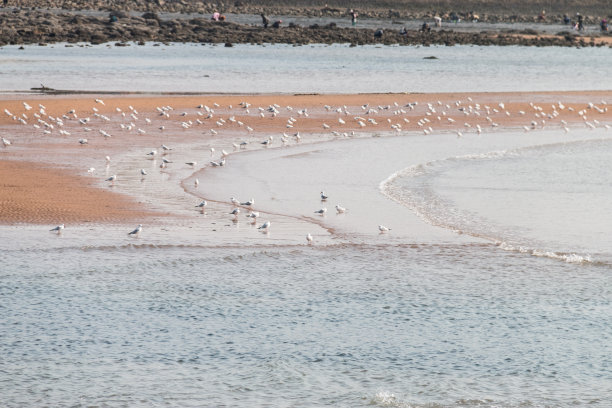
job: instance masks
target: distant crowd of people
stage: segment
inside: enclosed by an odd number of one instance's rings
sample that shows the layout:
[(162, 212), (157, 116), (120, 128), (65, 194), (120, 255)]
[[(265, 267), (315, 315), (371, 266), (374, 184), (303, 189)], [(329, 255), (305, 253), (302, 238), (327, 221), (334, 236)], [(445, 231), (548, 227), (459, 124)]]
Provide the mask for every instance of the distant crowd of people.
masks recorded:
[[(573, 29), (580, 31), (584, 31), (584, 17), (578, 12), (574, 21), (566, 14), (563, 15), (563, 23), (567, 25), (571, 25)], [(271, 28), (280, 28), (283, 20), (277, 20), (273, 22), (263, 13), (261, 15), (263, 28), (273, 27)], [(449, 14), (444, 16), (449, 21), (455, 24), (459, 23), (461, 20), (460, 16), (454, 11)], [(349, 14), (351, 21), (351, 26), (356, 27), (357, 23), (358, 13), (355, 9), (350, 9)], [(478, 22), (480, 18), (473, 10), (464, 15), (467, 21)], [(431, 32), (431, 25), (425, 20), (418, 31), (423, 32)], [(211, 19), (214, 21), (225, 21), (226, 17), (218, 12), (214, 12)], [(434, 25), (439, 28), (442, 27), (443, 18), (436, 14), (433, 18)], [(600, 22), (600, 27), (601, 31), (608, 31), (608, 20), (604, 17)], [(539, 22), (543, 22), (547, 21), (546, 11), (542, 9), (537, 18)], [(382, 37), (383, 29), (375, 30), (375, 36)], [(405, 27), (401, 27), (400, 34), (404, 35), (408, 32)]]

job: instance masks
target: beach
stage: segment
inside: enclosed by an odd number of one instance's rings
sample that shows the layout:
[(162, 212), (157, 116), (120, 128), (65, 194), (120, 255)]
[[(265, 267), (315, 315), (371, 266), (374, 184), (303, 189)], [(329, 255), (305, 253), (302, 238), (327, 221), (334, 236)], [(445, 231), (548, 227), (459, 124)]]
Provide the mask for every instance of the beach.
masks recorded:
[[(574, 92), (440, 94), (286, 95), (118, 96), (101, 95), (8, 99), (2, 101), (2, 107), (13, 115), (4, 114), (0, 121), (12, 144), (2, 150), (2, 180), (10, 180), (3, 188), (1, 220), (4, 224), (26, 223), (47, 224), (59, 221), (74, 224), (104, 222), (122, 224), (152, 217), (162, 219), (178, 216), (153, 204), (156, 188), (149, 192), (142, 188), (137, 196), (130, 196), (131, 184), (149, 182), (144, 175), (140, 181), (139, 166), (146, 166), (149, 171), (164, 175), (175, 190), (193, 195), (193, 201), (212, 198), (231, 210), (230, 197), (206, 196), (192, 186), (195, 177), (205, 186), (209, 172), (226, 170), (210, 168), (211, 162), (219, 160), (221, 151), (228, 152), (228, 165), (243, 152), (255, 154), (254, 150), (269, 150), (275, 147), (290, 149), (300, 145), (333, 141), (400, 135), (407, 138), (421, 136), (431, 128), (438, 132), (455, 135), (458, 131), (470, 137), (479, 126), (484, 135), (529, 127), (562, 129), (562, 120), (570, 127), (585, 127), (580, 111), (595, 112), (594, 118), (602, 123), (610, 122), (610, 112), (598, 113), (587, 104), (604, 100), (609, 92)], [(61, 128), (70, 135), (58, 134), (55, 128), (48, 134), (27, 125), (16, 124), (15, 117), (31, 115), (41, 107), (50, 118), (65, 118)], [(546, 107), (549, 115), (553, 110), (549, 107), (561, 103), (568, 108), (557, 110), (559, 117), (535, 119), (533, 106)], [(152, 149), (178, 162), (160, 170), (158, 161), (145, 160)], [(95, 118), (85, 126), (78, 122), (79, 118), (90, 118), (94, 115), (104, 115), (107, 120)], [(483, 114), (467, 116), (469, 106), (478, 106)], [(115, 184), (103, 181), (115, 173), (123, 174)], [(162, 144), (182, 146), (166, 153), (160, 148)], [(172, 107), (167, 116), (160, 117), (159, 107)], [(261, 145), (269, 137), (276, 138), (274, 145)], [(131, 131), (120, 128), (131, 121), (135, 126)], [(99, 129), (112, 133), (112, 137), (103, 137)], [(210, 119), (204, 105), (215, 111)], [(191, 160), (199, 162), (192, 167), (183, 163)], [(234, 147), (243, 142), (250, 143), (243, 149)], [(287, 126), (289, 118), (296, 118), (296, 124)], [(194, 125), (187, 129), (180, 126), (189, 121)], [(84, 137), (89, 141), (85, 146), (77, 142)], [(297, 131), (301, 137), (298, 143), (294, 135)], [(435, 106), (433, 115), (426, 107)], [(25, 110), (23, 103), (35, 108)], [(105, 156), (116, 158), (107, 163)], [(91, 167), (98, 170), (88, 174)], [(267, 210), (257, 205), (257, 210)], [(122, 188), (125, 182), (130, 188)]]
[(123, 47), (59, 44), (44, 46), (4, 46), (0, 84), (0, 327), (0, 398), (6, 407), (36, 406), (395, 407), (442, 408), (603, 407), (611, 406), (612, 251), (609, 162), (612, 151), (612, 96), (605, 48), (455, 46), (449, 47), (234, 45), (166, 44)]

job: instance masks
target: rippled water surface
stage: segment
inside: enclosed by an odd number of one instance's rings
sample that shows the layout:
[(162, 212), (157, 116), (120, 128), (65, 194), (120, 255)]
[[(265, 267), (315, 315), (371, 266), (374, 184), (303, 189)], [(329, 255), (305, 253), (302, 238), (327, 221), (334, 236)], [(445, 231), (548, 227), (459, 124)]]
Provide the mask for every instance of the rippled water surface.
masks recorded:
[(264, 250), (209, 248), (118, 248), (112, 251), (78, 249), (15, 251), (2, 253), (0, 344), (1, 355), (0, 390), (4, 406), (320, 406), (481, 407), (610, 406), (612, 391), (610, 344), (612, 340), (611, 276), (609, 268), (570, 264), (501, 250), (492, 245), (416, 245), (372, 246)]

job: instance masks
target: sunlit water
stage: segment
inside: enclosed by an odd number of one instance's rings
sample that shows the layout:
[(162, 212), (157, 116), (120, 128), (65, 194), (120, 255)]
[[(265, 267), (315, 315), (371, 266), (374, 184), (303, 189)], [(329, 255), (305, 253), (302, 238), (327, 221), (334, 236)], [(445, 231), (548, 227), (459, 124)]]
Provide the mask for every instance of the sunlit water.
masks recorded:
[[(270, 45), (266, 46), (238, 45), (228, 48), (221, 45), (173, 44), (156, 46), (150, 43), (144, 46), (116, 47), (103, 45), (84, 47), (66, 47), (62, 44), (43, 46), (31, 45), (20, 51), (17, 46), (5, 46), (0, 49), (0, 91), (23, 91), (43, 85), (57, 89), (72, 90), (162, 92), (252, 93), (303, 93), (430, 92), (582, 90), (599, 90), (608, 85), (612, 70), (608, 61), (610, 48), (524, 47), (437, 46), (427, 47), (401, 46), (373, 46), (351, 47), (347, 45), (312, 45), (295, 47), (288, 45)], [(432, 55), (439, 59), (423, 59)]]

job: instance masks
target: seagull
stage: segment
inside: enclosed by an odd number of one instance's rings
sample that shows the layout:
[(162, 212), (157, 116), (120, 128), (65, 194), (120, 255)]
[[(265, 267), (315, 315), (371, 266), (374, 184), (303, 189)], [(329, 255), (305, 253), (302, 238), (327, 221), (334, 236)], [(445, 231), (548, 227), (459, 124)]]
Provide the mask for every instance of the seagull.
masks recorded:
[(196, 178), (194, 182), (195, 187), (198, 187), (199, 183), (199, 179)]
[(116, 175), (112, 175), (112, 176), (106, 179), (105, 181), (108, 181), (112, 183), (113, 185), (117, 178), (117, 176)]
[(90, 174), (93, 174), (95, 172), (95, 168), (91, 167), (86, 171)]
[(249, 207), (253, 205), (254, 204), (254, 200), (252, 197), (251, 199), (245, 202), (239, 204), (242, 206), (246, 206)]
[(320, 194), (321, 200), (322, 201), (326, 201), (328, 197), (322, 190)]
[(133, 236), (138, 236), (142, 229), (142, 224), (139, 224), (137, 228), (132, 231), (128, 233), (128, 235)]
[(162, 144), (161, 148), (163, 149), (161, 150), (168, 151), (172, 150), (174, 149), (170, 148), (164, 144)]
[(389, 228), (382, 225), (379, 225), (378, 228), (381, 233), (383, 233), (387, 231), (391, 231), (390, 230)]
[(82, 145), (88, 144), (88, 139), (82, 138), (77, 141)]
[(57, 234), (61, 234), (62, 230), (65, 228), (64, 224), (61, 224), (50, 230), (50, 232), (57, 232)]
[(207, 202), (206, 200), (202, 200), (199, 204), (194, 207), (199, 208), (200, 208), (202, 213), (204, 214), (205, 207), (206, 207), (208, 203)]
[(228, 214), (236, 216), (237, 217), (240, 212), (240, 209), (239, 208), (235, 208)]
[(140, 169), (140, 174), (143, 176), (147, 175), (147, 173), (145, 169)]
[(257, 228), (260, 230), (268, 231), (268, 228), (269, 230), (271, 224), (270, 221), (266, 221), (266, 222)]
[(162, 161), (163, 163), (168, 164), (168, 163), (172, 163), (173, 162), (165, 158), (163, 158)]
[(148, 153), (146, 154), (149, 156), (153, 156), (157, 155), (157, 151), (158, 150), (154, 149)]
[(327, 211), (327, 208), (324, 208), (320, 209), (314, 212), (315, 213), (320, 215), (324, 215)]
[(111, 160), (110, 156), (105, 156), (106, 161), (108, 164)]
[(337, 204), (336, 207), (335, 207), (338, 214), (343, 213), (347, 212), (346, 211), (346, 208), (345, 208), (341, 206), (339, 205), (341, 204)]
[(11, 144), (11, 142), (7, 139), (3, 137), (2, 138), (2, 142), (5, 147), (10, 146)]
[(306, 237), (306, 239), (309, 245), (310, 244), (313, 242), (313, 237), (309, 232)]
[(257, 217), (259, 217), (259, 212), (253, 212), (253, 211), (246, 215), (247, 218), (251, 218), (253, 222), (255, 222)]
[(193, 167), (198, 163), (195, 161), (192, 161), (184, 163), (188, 165), (192, 167)]
[(235, 205), (240, 205), (240, 203), (236, 198), (232, 197), (231, 196), (230, 201)]

